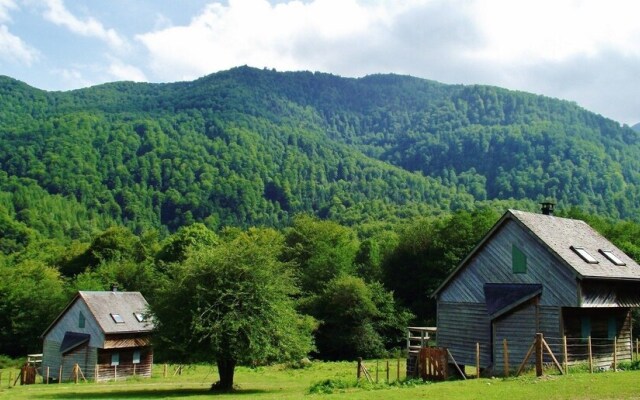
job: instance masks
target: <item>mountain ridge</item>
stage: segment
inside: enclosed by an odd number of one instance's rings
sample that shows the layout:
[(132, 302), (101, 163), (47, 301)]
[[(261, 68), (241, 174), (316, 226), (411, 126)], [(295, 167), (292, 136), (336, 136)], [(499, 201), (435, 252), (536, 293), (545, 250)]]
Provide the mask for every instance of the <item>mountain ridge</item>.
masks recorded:
[[(240, 66), (188, 82), (158, 83), (115, 82), (66, 92), (45, 92), (8, 77), (0, 77), (0, 127), (1, 131), (0, 166), (10, 179), (29, 179), (51, 195), (71, 199), (102, 221), (117, 221), (139, 231), (150, 228), (171, 230), (199, 220), (212, 227), (287, 224), (293, 214), (304, 212), (352, 223), (471, 208), (477, 201), (541, 201), (552, 197), (565, 207), (580, 206), (586, 210), (616, 217), (635, 218), (640, 207), (640, 144), (639, 133), (567, 101), (489, 86), (475, 85), (449, 85), (404, 75), (376, 74), (360, 78), (346, 78), (318, 72), (282, 72)], [(3, 207), (22, 224), (19, 205), (8, 199)]]

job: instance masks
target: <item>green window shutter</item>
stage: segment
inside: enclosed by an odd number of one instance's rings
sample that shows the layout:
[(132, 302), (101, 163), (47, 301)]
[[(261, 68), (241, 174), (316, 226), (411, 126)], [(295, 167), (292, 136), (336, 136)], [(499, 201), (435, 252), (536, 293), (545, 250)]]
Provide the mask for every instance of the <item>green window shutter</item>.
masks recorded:
[(514, 244), (512, 247), (512, 263), (513, 273), (527, 273), (527, 259), (525, 254)]
[(615, 316), (610, 316), (608, 322), (608, 338), (610, 339), (614, 339), (617, 335), (617, 322)]
[(85, 317), (82, 312), (79, 312), (79, 314), (78, 327), (82, 329), (83, 328), (85, 328)]

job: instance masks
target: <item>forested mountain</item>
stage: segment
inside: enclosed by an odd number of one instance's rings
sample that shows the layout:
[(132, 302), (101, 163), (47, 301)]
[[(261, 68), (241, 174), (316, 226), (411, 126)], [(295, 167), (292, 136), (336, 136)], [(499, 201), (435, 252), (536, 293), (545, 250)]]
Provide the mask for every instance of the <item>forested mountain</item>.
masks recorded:
[[(398, 75), (377, 75), (354, 79), (309, 72), (284, 73), (241, 67), (192, 81), (168, 84), (113, 83), (69, 92), (44, 92), (7, 77), (0, 77), (0, 276), (0, 352), (14, 356), (41, 351), (38, 336), (77, 290), (105, 290), (114, 282), (124, 290), (140, 290), (154, 306), (177, 279), (209, 259), (209, 267), (271, 265), (284, 268), (294, 278), (296, 311), (308, 316), (307, 327), (314, 327), (315, 355), (321, 358), (379, 357), (403, 343), (407, 324), (432, 325), (435, 317), (432, 292), (508, 207), (533, 210), (537, 201), (556, 199), (561, 215), (585, 219), (636, 260), (640, 259), (640, 133), (567, 102), (493, 87), (450, 85)], [(244, 254), (239, 260), (222, 256)]]
[(222, 226), (286, 225), (295, 213), (305, 212), (349, 224), (469, 208), (477, 201), (500, 199), (537, 200), (552, 198), (564, 205), (580, 205), (584, 210), (617, 217), (636, 217), (640, 204), (640, 134), (568, 102), (486, 86), (447, 85), (406, 76), (376, 75), (351, 80), (328, 74), (304, 72), (285, 73), (241, 67), (192, 81), (169, 84), (114, 83), (68, 92), (44, 92), (7, 77), (0, 77), (0, 212), (17, 244), (32, 229), (47, 236), (79, 238), (91, 228), (102, 229), (116, 222), (139, 232), (152, 228), (170, 231), (199, 220), (214, 230)]

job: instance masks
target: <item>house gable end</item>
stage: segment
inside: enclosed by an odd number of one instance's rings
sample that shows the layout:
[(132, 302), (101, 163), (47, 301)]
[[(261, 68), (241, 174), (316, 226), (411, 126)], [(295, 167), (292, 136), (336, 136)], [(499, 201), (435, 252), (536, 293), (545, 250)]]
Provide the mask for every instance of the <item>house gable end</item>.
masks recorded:
[[(577, 282), (574, 272), (534, 235), (514, 218), (503, 218), (499, 225), (465, 261), (449, 280), (446, 285), (438, 294), (438, 301), (472, 303), (485, 303), (484, 285), (492, 283), (539, 284), (544, 285), (543, 305), (577, 306)], [(514, 272), (512, 260), (514, 244), (525, 257), (527, 264), (527, 269), (525, 273)]]

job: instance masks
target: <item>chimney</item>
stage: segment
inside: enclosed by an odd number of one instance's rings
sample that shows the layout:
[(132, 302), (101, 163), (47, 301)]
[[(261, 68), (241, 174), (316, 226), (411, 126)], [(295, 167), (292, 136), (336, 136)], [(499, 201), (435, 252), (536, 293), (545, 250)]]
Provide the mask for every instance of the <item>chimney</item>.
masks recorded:
[(541, 206), (541, 211), (543, 215), (553, 215), (553, 214), (555, 203), (551, 202), (542, 202), (544, 203), (540, 203), (542, 207)]
[(118, 285), (114, 283), (112, 283), (110, 288), (112, 292), (117, 292), (118, 290)]

